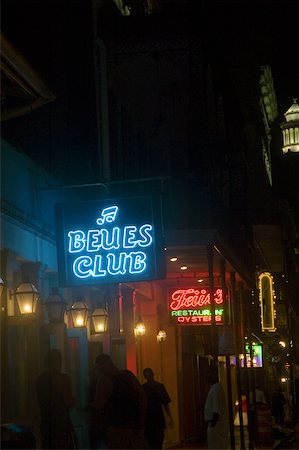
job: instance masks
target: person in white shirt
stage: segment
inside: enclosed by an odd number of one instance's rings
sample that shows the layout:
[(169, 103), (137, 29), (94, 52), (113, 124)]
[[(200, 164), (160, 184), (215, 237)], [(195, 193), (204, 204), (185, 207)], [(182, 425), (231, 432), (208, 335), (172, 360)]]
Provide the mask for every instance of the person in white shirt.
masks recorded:
[(264, 392), (260, 387), (256, 386), (255, 391), (256, 403), (267, 403), (267, 400)]
[(207, 372), (207, 381), (211, 386), (205, 403), (204, 414), (205, 421), (208, 423), (207, 431), (208, 449), (228, 449), (228, 432), (229, 430), (227, 416), (227, 409), (225, 395), (222, 385), (219, 383), (218, 372), (218, 367), (210, 366)]

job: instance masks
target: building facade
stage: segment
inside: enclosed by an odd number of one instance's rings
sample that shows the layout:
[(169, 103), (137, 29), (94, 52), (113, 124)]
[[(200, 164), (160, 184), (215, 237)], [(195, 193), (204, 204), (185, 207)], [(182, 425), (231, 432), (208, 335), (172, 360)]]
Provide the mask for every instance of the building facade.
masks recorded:
[[(227, 400), (232, 446), (235, 438), (233, 422), (236, 413), (235, 402), (241, 403), (241, 392), (246, 390), (248, 400), (257, 383), (271, 393), (283, 377), (286, 381), (288, 399), (295, 402), (296, 354), (295, 333), (297, 317), (293, 287), (288, 282), (295, 272), (291, 244), (297, 240), (297, 230), (286, 200), (274, 196), (271, 154), (273, 129), (278, 114), (272, 74), (266, 56), (243, 58), (243, 48), (232, 47), (232, 42), (221, 39), (222, 33), (208, 33), (212, 11), (202, 2), (187, 2), (182, 12), (178, 3), (159, 2), (159, 9), (149, 1), (140, 10), (129, 2), (95, 2), (89, 18), (95, 32), (89, 42), (94, 51), (95, 70), (89, 81), (96, 87), (89, 108), (92, 134), (98, 132), (97, 148), (85, 153), (77, 147), (72, 158), (70, 138), (61, 131), (65, 124), (58, 123), (55, 113), (71, 122), (80, 116), (64, 108), (67, 103), (49, 104), (40, 116), (39, 130), (43, 129), (43, 117), (54, 120), (45, 135), (53, 138), (53, 148), (48, 148), (45, 169), (39, 153), (37, 166), (33, 153), (29, 158), (10, 144), (23, 141), (24, 153), (28, 152), (28, 137), (24, 131), (30, 114), (18, 119), (10, 118), (3, 126), (5, 140), (2, 145), (2, 242), (1, 259), (3, 335), (2, 344), (2, 416), (5, 422), (17, 421), (33, 426), (38, 440), (39, 413), (34, 392), (35, 380), (43, 367), (43, 358), (48, 348), (59, 347), (64, 355), (64, 368), (71, 376), (77, 406), (71, 414), (81, 449), (88, 446), (88, 427), (81, 409), (87, 404), (94, 359), (98, 353), (109, 352), (119, 367), (128, 367), (143, 382), (143, 368), (152, 367), (157, 379), (166, 385), (172, 399), (171, 405), (175, 427), (166, 431), (165, 448), (205, 437), (205, 426), (202, 411), (208, 388), (204, 373), (212, 360), (217, 361)], [(160, 270), (144, 276), (121, 278), (114, 265), (110, 279), (93, 278), (74, 282), (64, 277), (60, 246), (67, 253), (63, 238), (68, 234), (56, 225), (55, 205), (96, 202), (102, 209), (137, 199), (130, 211), (130, 226), (143, 220), (141, 202), (156, 198), (152, 215), (161, 217), (154, 229), (159, 232)], [(27, 280), (36, 285), (40, 295), (35, 315), (21, 315), (16, 302), (17, 286)], [(93, 319), (99, 308), (108, 318), (108, 328), (97, 332)], [(54, 322), (47, 307), (59, 301), (64, 314)], [(59, 160), (56, 142), (62, 151), (66, 145), (68, 155)], [(259, 345), (263, 352), (262, 361), (255, 352)], [(58, 74), (53, 80), (63, 93)], [(58, 53), (61, 60), (65, 54), (63, 46)], [(220, 27), (218, 12), (213, 23)], [(158, 247), (155, 242), (154, 253), (157, 261)], [(83, 129), (88, 135), (89, 129), (85, 122)], [(250, 428), (250, 439), (257, 439)], [(267, 294), (261, 295), (266, 284)], [(72, 312), (81, 320), (78, 324)], [(245, 434), (241, 426), (241, 441)]]

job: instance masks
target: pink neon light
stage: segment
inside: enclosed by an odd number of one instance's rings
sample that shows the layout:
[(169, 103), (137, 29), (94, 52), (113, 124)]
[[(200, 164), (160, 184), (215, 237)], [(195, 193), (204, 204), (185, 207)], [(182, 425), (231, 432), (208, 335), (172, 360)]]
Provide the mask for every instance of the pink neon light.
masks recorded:
[[(186, 289), (179, 289), (175, 291), (171, 294), (171, 300), (169, 306), (171, 310), (179, 310), (183, 308), (197, 307), (201, 307), (206, 305), (210, 305), (210, 295), (209, 291), (205, 289), (200, 289), (188, 288)], [(214, 293), (214, 301), (217, 305), (223, 303), (223, 292), (221, 288), (217, 288)]]

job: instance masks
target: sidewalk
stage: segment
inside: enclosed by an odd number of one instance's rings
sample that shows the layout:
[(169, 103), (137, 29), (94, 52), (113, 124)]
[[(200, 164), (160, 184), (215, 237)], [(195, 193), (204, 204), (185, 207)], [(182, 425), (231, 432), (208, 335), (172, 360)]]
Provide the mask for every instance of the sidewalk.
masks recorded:
[[(290, 448), (299, 450), (299, 435), (294, 428), (282, 428), (281, 432), (281, 436), (277, 436), (277, 437), (273, 439), (272, 447), (267, 448), (279, 449)], [(241, 449), (240, 440), (240, 433), (235, 429), (235, 449)], [(248, 432), (247, 428), (244, 428), (245, 448), (249, 450), (249, 445)], [(290, 444), (296, 437), (297, 447), (289, 447)], [(255, 449), (263, 450), (264, 446), (254, 446), (254, 450)]]
[(292, 449), (299, 449), (299, 435), (297, 430), (293, 428), (284, 428), (283, 427), (282, 432), (286, 435), (281, 437), (274, 440), (273, 449), (287, 449), (285, 448)]
[[(299, 430), (297, 431), (293, 428), (283, 428), (282, 431), (283, 435), (276, 439), (274, 439), (272, 447), (267, 447), (270, 448), (278, 450), (283, 449), (288, 449), (299, 450)], [(197, 449), (201, 450), (208, 449), (206, 441), (193, 440), (174, 447), (170, 447), (169, 450), (193, 450)], [(239, 428), (235, 427), (235, 449), (237, 450), (241, 449), (240, 437)], [(244, 428), (245, 449), (249, 449), (249, 445), (248, 432), (247, 428)], [(254, 445), (254, 449), (259, 450), (264, 450), (264, 447), (260, 446), (260, 447)]]

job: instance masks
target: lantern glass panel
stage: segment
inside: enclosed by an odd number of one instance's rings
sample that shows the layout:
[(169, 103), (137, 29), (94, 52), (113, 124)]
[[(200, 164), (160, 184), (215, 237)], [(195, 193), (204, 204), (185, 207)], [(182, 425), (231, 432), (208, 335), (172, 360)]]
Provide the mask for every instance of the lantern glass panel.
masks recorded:
[(108, 313), (106, 309), (102, 308), (97, 308), (93, 313), (92, 315), (92, 319), (95, 333), (102, 333), (107, 331), (108, 321)]
[(71, 312), (72, 317), (73, 321), (73, 326), (76, 328), (86, 327), (88, 315), (88, 311), (87, 307), (85, 303), (80, 301), (81, 302), (76, 302), (72, 305)]
[(54, 302), (52, 303), (47, 305), (47, 308), (48, 318), (51, 323), (60, 323), (64, 321), (65, 304), (59, 302), (55, 303)]
[(30, 314), (35, 313), (38, 299), (38, 291), (36, 287), (31, 283), (22, 283), (16, 290), (15, 294), (20, 313), (23, 314)]
[(53, 288), (52, 291), (44, 305), (46, 309), (49, 321), (49, 322), (54, 323), (60, 323), (64, 321), (64, 316), (66, 309), (66, 303), (63, 298), (58, 292), (58, 288)]

